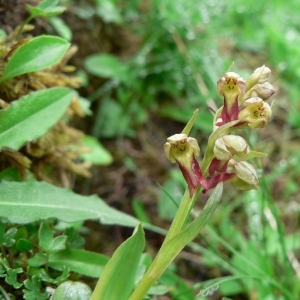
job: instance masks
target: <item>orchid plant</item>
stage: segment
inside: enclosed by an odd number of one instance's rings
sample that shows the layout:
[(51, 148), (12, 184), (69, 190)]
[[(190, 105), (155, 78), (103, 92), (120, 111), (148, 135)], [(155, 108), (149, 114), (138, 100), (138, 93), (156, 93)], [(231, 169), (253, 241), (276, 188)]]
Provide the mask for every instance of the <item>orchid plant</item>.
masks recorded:
[[(215, 113), (213, 131), (208, 140), (207, 147), (200, 165), (196, 157), (200, 156), (200, 148), (196, 139), (189, 136), (199, 110), (195, 111), (193, 116), (181, 133), (175, 134), (168, 138), (164, 148), (167, 159), (173, 163), (177, 163), (188, 185), (187, 189), (164, 241), (155, 259), (129, 298), (129, 300), (142, 300), (152, 285), (162, 274), (183, 248), (196, 237), (207, 223), (217, 207), (223, 193), (223, 183), (228, 182), (240, 190), (258, 189), (259, 181), (255, 168), (247, 160), (256, 157), (263, 157), (267, 154), (251, 150), (246, 140), (237, 134), (241, 129), (255, 129), (265, 127), (269, 121), (272, 114), (270, 105), (265, 101), (274, 94), (273, 86), (267, 81), (271, 74), (269, 67), (262, 66), (254, 71), (252, 75), (246, 80), (234, 72), (226, 72), (217, 83), (218, 92), (224, 99), (224, 104)], [(214, 189), (203, 210), (190, 224), (186, 222), (202, 188), (202, 194)], [(91, 300), (101, 299), (101, 277)]]

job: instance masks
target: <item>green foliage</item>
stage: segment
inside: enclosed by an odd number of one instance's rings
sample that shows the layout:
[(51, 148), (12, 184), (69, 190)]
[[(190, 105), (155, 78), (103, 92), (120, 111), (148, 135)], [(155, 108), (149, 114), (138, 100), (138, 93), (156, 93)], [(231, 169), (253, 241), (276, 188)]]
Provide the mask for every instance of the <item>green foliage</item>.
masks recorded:
[[(258, 299), (297, 299), (299, 294), (299, 281), (295, 273), (299, 272), (296, 265), (291, 266), (290, 261), (297, 262), (300, 242), (297, 226), (300, 163), (298, 133), (300, 125), (298, 48), (299, 50), (299, 29), (298, 2), (287, 3), (262, 1), (255, 4), (243, 0), (198, 2), (193, 0), (155, 1), (146, 4), (141, 1), (129, 1), (99, 0), (82, 4), (72, 1), (60, 1), (76, 14), (88, 21), (89, 28), (102, 28), (87, 38), (94, 52), (86, 57), (82, 63), (91, 80), (85, 82), (88, 100), (55, 78), (54, 85), (44, 82), (37, 84), (38, 92), (31, 84), (37, 82), (45, 69), (64, 69), (59, 63), (69, 49), (69, 41), (76, 37), (68, 17), (56, 17), (66, 10), (56, 1), (44, 0), (36, 6), (27, 5), (30, 16), (19, 31), (18, 42), (2, 47), (13, 38), (0, 29), (1, 49), (0, 87), (1, 99), (8, 100), (8, 106), (1, 106), (0, 119), (0, 138), (1, 158), (5, 157), (5, 151), (24, 154), (29, 143), (34, 144), (52, 129), (62, 117), (69, 119), (65, 114), (73, 98), (77, 98), (84, 113), (88, 116), (98, 106), (92, 123), (87, 123), (94, 137), (80, 136), (79, 140), (92, 152), (80, 153), (74, 160), (104, 165), (112, 163), (112, 155), (106, 151), (96, 138), (118, 138), (118, 146), (123, 137), (139, 137), (153, 116), (163, 122), (157, 125), (161, 131), (154, 133), (161, 138), (178, 122), (184, 124), (196, 107), (201, 109), (194, 127), (202, 140), (211, 132), (212, 115), (207, 107), (219, 103), (220, 97), (215, 89), (216, 82), (234, 60), (246, 77), (257, 62), (266, 64), (274, 70), (272, 79), (279, 99), (274, 106), (276, 116), (267, 137), (260, 134), (250, 137), (261, 151), (268, 147), (269, 158), (265, 158), (266, 172), (261, 177), (262, 185), (258, 191), (240, 194), (227, 190), (211, 225), (202, 235), (202, 243), (190, 243), (194, 256), (200, 255), (193, 263), (200, 261), (201, 276), (212, 278), (200, 283), (189, 284), (178, 274), (182, 270), (174, 265), (175, 271), (167, 270), (149, 292), (147, 298), (168, 293), (169, 297), (182, 300), (205, 299), (212, 295), (216, 297), (251, 297), (254, 293)], [(93, 219), (107, 225), (137, 226), (138, 220), (110, 207), (98, 196), (82, 196), (71, 191), (33, 180), (34, 174), (22, 171), (15, 156), (13, 162), (19, 169), (2, 168), (0, 175), (0, 208), (2, 219), (0, 223), (0, 276), (3, 284), (0, 288), (0, 299), (14, 298), (7, 291), (23, 291), (25, 299), (49, 299), (50, 294), (45, 291), (46, 286), (58, 287), (52, 299), (89, 299), (91, 291), (77, 282), (64, 281), (77, 279), (81, 275), (97, 278), (104, 273), (108, 289), (119, 284), (118, 277), (109, 279), (124, 259), (130, 284), (123, 278), (118, 292), (132, 290), (150, 265), (152, 259), (141, 256), (142, 240), (140, 228), (129, 240), (137, 243), (140, 248), (132, 270), (123, 247), (127, 241), (117, 249), (112, 259), (102, 254), (84, 250), (84, 221)], [(162, 187), (158, 204), (158, 216), (168, 220), (174, 219), (184, 182), (173, 170)], [(43, 35), (22, 40), (19, 35), (32, 18), (39, 18), (37, 25), (44, 24), (47, 31), (53, 28), (62, 38)], [(147, 229), (165, 234), (165, 229), (150, 225), (154, 217), (147, 211), (148, 203), (135, 201), (132, 208)], [(60, 179), (63, 173), (56, 173), (53, 164), (45, 168), (49, 178)], [(169, 241), (169, 245), (183, 245), (183, 238), (180, 234)], [(32, 165), (36, 171), (38, 158), (31, 153)], [(68, 146), (78, 152), (82, 145)], [(62, 227), (60, 220), (70, 223)], [(143, 151), (148, 148), (141, 141)], [(259, 156), (259, 152), (253, 153), (253, 158)], [(155, 214), (155, 223), (160, 221)], [(27, 175), (28, 181), (22, 182)]]
[(39, 36), (29, 41), (23, 45), (18, 48), (14, 53), (7, 64), (6, 69), (5, 67), (4, 72), (0, 78), (0, 83), (14, 77), (24, 74), (44, 69), (49, 67), (58, 62), (63, 57), (70, 45), (67, 41), (58, 37), (52, 36)]
[(88, 72), (92, 74), (100, 77), (117, 79), (121, 81), (126, 81), (128, 78), (128, 69), (125, 65), (118, 61), (118, 59), (114, 56), (106, 54), (95, 54), (86, 58), (84, 62), (84, 65)]
[(65, 8), (61, 6), (57, 6), (57, 5), (59, 1), (57, 0), (45, 0), (41, 2), (35, 7), (34, 7), (28, 4), (26, 5), (28, 9), (31, 14), (31, 18), (35, 17), (44, 16), (54, 16), (62, 13), (65, 9)]
[(145, 239), (143, 230), (140, 224), (135, 229), (133, 235), (122, 244), (115, 252), (107, 264), (105, 269), (97, 284), (94, 292), (90, 300), (106, 299), (107, 298), (123, 300), (127, 300), (131, 293), (134, 287), (135, 279), (138, 266), (143, 251), (145, 246)]
[(57, 251), (50, 253), (49, 258), (49, 265), (53, 268), (58, 270), (62, 270), (62, 266), (67, 266), (71, 271), (79, 273), (90, 277), (99, 278), (103, 272), (105, 266), (110, 259), (106, 256), (93, 252), (80, 249), (67, 249), (65, 250)]
[[(31, 181), (25, 182), (9, 182), (3, 181), (0, 185), (0, 192), (2, 196), (0, 200), (1, 216), (5, 217), (12, 223), (17, 223), (21, 224), (33, 222), (39, 220), (50, 218), (55, 218), (67, 222), (75, 222), (90, 219), (100, 219), (103, 224), (117, 224), (125, 226), (135, 226), (137, 223), (137, 219), (111, 208), (96, 196), (83, 196), (76, 194), (70, 190), (59, 188), (44, 182)], [(59, 247), (64, 240), (52, 240), (52, 236), (46, 228), (40, 237), (44, 239), (42, 246), (49, 250), (53, 247)], [(22, 207), (22, 214), (20, 214), (20, 207)]]
[(73, 282), (67, 281), (58, 287), (53, 295), (53, 300), (62, 300), (60, 299), (69, 300), (89, 300), (91, 296), (92, 292), (90, 288), (86, 285), (80, 282)]
[[(2, 125), (0, 131), (0, 147), (8, 147), (16, 150), (20, 148), (25, 142), (34, 140), (45, 134), (49, 129), (52, 126), (63, 116), (71, 101), (73, 94), (68, 88), (53, 88), (35, 92), (23, 97), (18, 101), (12, 103), (9, 109), (0, 112), (0, 120)], [(41, 124), (38, 127), (37, 124)]]
[(108, 165), (112, 163), (113, 159), (111, 155), (98, 141), (98, 140), (91, 136), (84, 136), (83, 138), (83, 142), (85, 146), (91, 150), (91, 152), (87, 153), (83, 153), (81, 156), (83, 160), (92, 162), (93, 164), (98, 165)]
[(24, 294), (24, 299), (29, 300), (45, 300), (49, 298), (49, 293), (45, 292), (41, 293), (41, 283), (38, 277), (36, 275), (31, 278), (33, 279), (28, 279), (24, 281), (24, 285), (26, 289), (23, 290)]

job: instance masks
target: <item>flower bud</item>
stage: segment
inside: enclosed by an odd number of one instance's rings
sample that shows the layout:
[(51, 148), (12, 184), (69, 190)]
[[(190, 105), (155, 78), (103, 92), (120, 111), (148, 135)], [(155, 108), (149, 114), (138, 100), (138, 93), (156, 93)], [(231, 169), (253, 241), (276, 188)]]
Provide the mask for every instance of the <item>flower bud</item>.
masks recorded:
[(216, 158), (220, 160), (224, 160), (228, 161), (230, 159), (235, 155), (236, 155), (242, 158), (247, 156), (250, 152), (250, 150), (249, 146), (245, 140), (242, 137), (234, 135), (224, 135), (216, 140), (214, 147), (214, 153)]
[(236, 174), (228, 181), (231, 182), (234, 187), (240, 190), (246, 190), (257, 189), (259, 184), (259, 183), (256, 171), (252, 165), (244, 161), (242, 161), (238, 162), (232, 159), (229, 162), (228, 167), (228, 171), (229, 171)]
[(253, 98), (254, 97), (258, 97), (264, 100), (265, 100), (272, 96), (275, 92), (275, 91), (272, 85), (268, 82), (265, 82), (261, 84), (258, 84), (253, 87), (244, 95), (243, 99)]
[(246, 81), (246, 91), (248, 91), (257, 84), (261, 84), (267, 81), (271, 74), (271, 70), (267, 67), (263, 65), (262, 67), (256, 69), (253, 73)]
[(248, 123), (249, 127), (254, 128), (262, 128), (266, 126), (270, 119), (272, 115), (272, 111), (271, 108), (268, 103), (264, 102), (261, 98), (255, 97), (254, 98), (250, 98), (244, 101), (243, 104), (245, 108), (241, 110), (238, 116), (238, 118), (242, 120), (243, 122)]
[(182, 173), (188, 185), (191, 198), (193, 196), (195, 188), (200, 185), (206, 186), (206, 181), (202, 174), (199, 164), (195, 157), (200, 154), (200, 149), (196, 139), (189, 137), (185, 134), (175, 134), (167, 139), (168, 142), (164, 144), (164, 150), (166, 155), (169, 160), (173, 163), (177, 162)]

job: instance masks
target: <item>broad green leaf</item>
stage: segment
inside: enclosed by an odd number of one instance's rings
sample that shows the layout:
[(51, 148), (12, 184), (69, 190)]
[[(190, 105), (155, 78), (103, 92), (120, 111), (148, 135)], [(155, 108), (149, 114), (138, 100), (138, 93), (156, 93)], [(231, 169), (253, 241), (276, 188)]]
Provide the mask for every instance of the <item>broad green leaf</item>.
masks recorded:
[(118, 79), (122, 81), (126, 81), (128, 78), (127, 74), (128, 69), (126, 65), (121, 63), (115, 56), (107, 54), (95, 54), (88, 56), (84, 61), (84, 65), (87, 71), (92, 74), (99, 77), (109, 78), (113, 78)]
[(72, 91), (66, 88), (52, 88), (50, 89), (42, 90), (31, 93), (12, 103), (8, 109), (0, 112), (0, 148), (5, 146), (16, 150), (20, 148), (25, 142), (34, 140), (40, 137), (44, 134), (63, 116), (71, 101), (73, 95)]
[(52, 300), (89, 300), (92, 294), (90, 287), (81, 282), (77, 282), (67, 281), (62, 284), (58, 287), (53, 295)]
[(108, 165), (112, 163), (113, 159), (111, 155), (100, 143), (97, 139), (91, 136), (84, 136), (83, 138), (83, 142), (86, 147), (91, 149), (91, 152), (82, 154), (81, 156), (83, 160), (92, 162), (93, 164), (100, 165)]
[(84, 250), (73, 250), (64, 250), (50, 253), (49, 258), (49, 266), (55, 269), (62, 270), (63, 266), (69, 267), (71, 271), (79, 273), (90, 277), (99, 278), (103, 272), (105, 266), (109, 260), (108, 257), (97, 253), (91, 252)]
[(116, 210), (110, 207), (97, 196), (82, 196), (74, 193), (70, 190), (56, 187), (44, 182), (31, 181), (23, 182), (11, 182), (3, 181), (0, 185), (0, 216), (6, 217), (11, 223), (28, 223), (54, 217), (66, 222), (73, 222), (91, 219), (100, 219), (101, 223), (106, 224), (115, 224), (133, 227), (137, 225), (138, 220), (130, 216)]
[(55, 36), (39, 36), (31, 40), (17, 49), (8, 62), (1, 78), (0, 77), (0, 82), (2, 82), (9, 79), (23, 74), (40, 70), (47, 68), (53, 65), (58, 62), (64, 55), (68, 49), (70, 44), (63, 39)]
[(94, 292), (90, 300), (110, 299), (111, 300), (128, 300), (134, 286), (136, 274), (141, 257), (145, 244), (145, 239), (143, 230), (140, 224), (136, 227), (132, 236), (119, 246), (106, 266), (104, 271), (98, 282)]

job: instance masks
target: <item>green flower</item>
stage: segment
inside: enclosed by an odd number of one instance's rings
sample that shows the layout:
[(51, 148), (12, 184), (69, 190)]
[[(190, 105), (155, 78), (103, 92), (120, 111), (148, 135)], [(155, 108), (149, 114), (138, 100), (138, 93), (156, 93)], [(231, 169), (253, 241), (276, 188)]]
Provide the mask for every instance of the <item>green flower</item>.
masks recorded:
[(255, 98), (250, 98), (244, 101), (243, 104), (246, 107), (240, 111), (238, 117), (238, 118), (242, 120), (243, 122), (248, 123), (248, 126), (252, 128), (261, 128), (265, 127), (271, 118), (272, 114), (272, 112), (271, 108), (268, 103), (264, 102), (261, 98), (257, 97), (253, 97)]
[(175, 134), (167, 139), (167, 143), (165, 143), (164, 148), (165, 153), (168, 159), (173, 163), (177, 162), (182, 173), (188, 185), (191, 198), (193, 196), (195, 188), (200, 185), (206, 186), (206, 181), (202, 174), (199, 164), (195, 157), (200, 155), (200, 149), (197, 140), (193, 138), (189, 137), (185, 134)]

